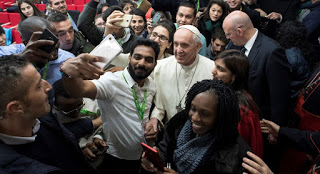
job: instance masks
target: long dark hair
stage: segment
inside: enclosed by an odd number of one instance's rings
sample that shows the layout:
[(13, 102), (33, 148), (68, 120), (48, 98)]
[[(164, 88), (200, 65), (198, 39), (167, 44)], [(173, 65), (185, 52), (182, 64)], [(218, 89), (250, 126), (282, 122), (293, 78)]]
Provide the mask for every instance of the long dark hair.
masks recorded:
[(187, 115), (191, 107), (191, 103), (195, 96), (200, 93), (207, 92), (213, 95), (218, 99), (217, 103), (218, 107), (217, 118), (213, 130), (218, 138), (219, 145), (222, 146), (234, 142), (239, 134), (238, 129), (238, 124), (240, 120), (240, 113), (238, 101), (238, 98), (233, 89), (227, 84), (225, 84), (221, 81), (215, 79), (211, 80), (205, 80), (195, 83), (191, 88), (187, 94), (186, 101), (186, 106), (185, 111)]
[(18, 13), (19, 11), (21, 21), (19, 22), (21, 22), (27, 18), (28, 17), (24, 15), (21, 10), (21, 5), (22, 3), (26, 3), (30, 5), (33, 9), (34, 13), (33, 16), (45, 17), (46, 15), (41, 12), (31, 1), (27, 0), (19, 0), (18, 3)]
[(210, 11), (211, 6), (215, 4), (219, 5), (222, 8), (223, 12), (221, 18), (217, 21), (218, 23), (218, 21), (222, 23), (222, 22), (226, 16), (227, 14), (227, 10), (226, 5), (223, 0), (211, 0), (208, 4), (205, 11), (204, 10), (203, 16), (203, 20), (206, 21), (211, 20), (209, 13)]
[(216, 60), (219, 59), (223, 59), (224, 62), (226, 67), (230, 70), (233, 75), (235, 75), (235, 79), (233, 83), (231, 85), (236, 92), (238, 97), (239, 103), (240, 104), (256, 112), (258, 111), (258, 108), (254, 101), (249, 93), (248, 84), (249, 68), (250, 68), (248, 59), (243, 53), (238, 50), (234, 50), (232, 49), (230, 50), (225, 50), (218, 54), (215, 58)]

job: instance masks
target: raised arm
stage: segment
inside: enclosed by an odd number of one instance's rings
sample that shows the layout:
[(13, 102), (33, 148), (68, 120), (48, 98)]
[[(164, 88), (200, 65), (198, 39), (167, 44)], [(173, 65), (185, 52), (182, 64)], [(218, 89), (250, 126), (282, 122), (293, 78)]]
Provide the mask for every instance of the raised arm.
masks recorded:
[(87, 54), (81, 54), (75, 58), (69, 59), (62, 64), (61, 69), (61, 71), (66, 75), (63, 75), (63, 82), (66, 89), (71, 97), (76, 98), (81, 98), (85, 97), (93, 99), (95, 98), (97, 93), (97, 89), (93, 82), (92, 82), (88, 80), (82, 80), (85, 79), (97, 79), (105, 72), (92, 64), (92, 63), (97, 61), (98, 59), (94, 56)]
[(100, 28), (94, 25), (94, 20), (96, 13), (98, 2), (91, 0), (90, 2), (86, 4), (83, 10), (80, 14), (77, 25), (79, 30), (80, 30), (91, 43), (96, 46), (102, 41), (104, 30), (104, 28)]

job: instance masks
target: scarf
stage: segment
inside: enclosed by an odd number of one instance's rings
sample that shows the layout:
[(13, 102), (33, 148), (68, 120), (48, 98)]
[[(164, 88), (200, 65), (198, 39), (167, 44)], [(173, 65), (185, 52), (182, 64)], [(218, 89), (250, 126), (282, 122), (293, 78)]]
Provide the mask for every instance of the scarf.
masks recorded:
[(220, 21), (216, 22), (213, 22), (210, 20), (203, 22), (205, 23), (205, 27), (207, 31), (213, 32), (215, 28), (219, 27), (221, 24), (221, 22)]
[(197, 167), (202, 166), (203, 166), (205, 162), (209, 159), (209, 155), (213, 150), (213, 145), (215, 141), (216, 137), (215, 136), (212, 132), (209, 132), (201, 136), (197, 137), (196, 138), (194, 133), (193, 133), (191, 120), (189, 119), (188, 119), (178, 136), (176, 149), (174, 152), (173, 159), (177, 166), (178, 172), (186, 174), (193, 173)]

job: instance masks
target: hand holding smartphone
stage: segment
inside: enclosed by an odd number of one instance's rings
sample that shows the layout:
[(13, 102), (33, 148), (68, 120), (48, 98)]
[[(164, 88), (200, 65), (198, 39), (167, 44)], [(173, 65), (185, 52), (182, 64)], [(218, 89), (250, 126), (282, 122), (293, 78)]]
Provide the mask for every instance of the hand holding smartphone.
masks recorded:
[(56, 45), (58, 41), (58, 37), (49, 30), (50, 29), (45, 28), (43, 32), (38, 40), (50, 40), (54, 41), (54, 44), (52, 45), (47, 45), (39, 47), (39, 49), (48, 53), (52, 53), (51, 52), (54, 48)]
[(106, 153), (106, 151), (108, 148), (108, 146), (102, 147), (98, 147), (100, 148), (96, 149), (92, 146), (89, 147), (89, 148), (94, 155), (100, 156)]
[(146, 144), (142, 142), (141, 144), (145, 153), (145, 157), (160, 171), (164, 172), (164, 167), (160, 159), (160, 157), (157, 151)]
[(109, 34), (103, 41), (90, 52), (90, 55), (94, 55), (94, 56), (98, 57), (98, 62), (94, 62), (93, 64), (102, 69), (106, 69), (110, 64), (123, 50), (122, 48), (112, 35)]
[(162, 14), (158, 12), (156, 12), (152, 18), (152, 25), (155, 25), (158, 21), (159, 23), (160, 18), (161, 20)]
[(129, 27), (133, 16), (128, 14), (126, 14), (123, 16), (123, 20), (120, 22), (115, 22), (114, 24), (117, 26), (125, 28)]

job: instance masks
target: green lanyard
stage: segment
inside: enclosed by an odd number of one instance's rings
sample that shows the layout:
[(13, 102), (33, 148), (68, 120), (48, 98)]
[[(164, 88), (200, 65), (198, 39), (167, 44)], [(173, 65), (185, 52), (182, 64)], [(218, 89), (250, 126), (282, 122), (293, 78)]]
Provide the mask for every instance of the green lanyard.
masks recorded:
[[(43, 74), (42, 75), (42, 79), (46, 80), (47, 75), (47, 71), (49, 67), (49, 62), (47, 62), (44, 67)], [(37, 70), (37, 67), (34, 63), (34, 66)]]
[(81, 114), (87, 116), (96, 116), (94, 117), (100, 116), (100, 110), (97, 111), (97, 113), (92, 112), (82, 108), (80, 111)]
[(71, 15), (70, 17), (69, 13), (67, 13), (68, 18), (71, 22)]
[[(137, 110), (141, 120), (143, 121), (144, 117), (145, 106), (146, 102), (146, 97), (147, 91), (145, 88), (144, 94), (144, 98), (141, 105), (142, 105), (140, 108), (140, 106), (138, 98), (136, 94), (136, 92), (134, 88), (132, 87), (131, 87), (133, 95), (134, 100), (136, 107)], [(127, 84), (128, 84), (128, 83), (124, 75), (124, 73), (122, 73), (124, 79)]]
[(138, 3), (137, 8), (139, 8), (143, 1), (144, 0), (141, 0), (139, 4)]
[(119, 45), (122, 46), (122, 38), (120, 38), (119, 41)]
[(200, 4), (200, 0), (197, 0), (197, 13), (199, 10)]

